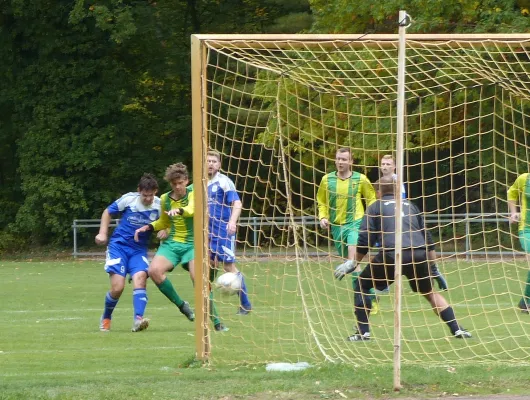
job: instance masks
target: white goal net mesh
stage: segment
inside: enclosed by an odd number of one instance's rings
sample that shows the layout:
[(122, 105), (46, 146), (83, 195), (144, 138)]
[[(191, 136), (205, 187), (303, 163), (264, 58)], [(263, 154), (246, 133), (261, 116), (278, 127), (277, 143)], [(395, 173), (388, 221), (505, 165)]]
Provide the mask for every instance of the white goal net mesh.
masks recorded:
[[(351, 148), (354, 170), (365, 175), (374, 183), (379, 177), (379, 165), (382, 155), (395, 155), (398, 36), (331, 39), (309, 39), (299, 36), (281, 40), (251, 38), (202, 40), (205, 51), (202, 85), (208, 148), (222, 154), (222, 172), (234, 181), (243, 205), (236, 238), (237, 266), (245, 277), (252, 309), (249, 315), (235, 315), (239, 304), (237, 296), (223, 297), (214, 291), (215, 301), (222, 320), (231, 331), (211, 334), (213, 360), (223, 362), (309, 361), (392, 362), (394, 326), (393, 285), (388, 293), (378, 293), (379, 313), (370, 316), (372, 340), (359, 343), (346, 342), (346, 337), (354, 332), (354, 294), (350, 278), (339, 282), (333, 278), (333, 269), (344, 260), (338, 256), (330, 233), (318, 225), (317, 192), (322, 176), (335, 170), (335, 154), (338, 147)], [(406, 70), (406, 107), (404, 179), (407, 198), (424, 212), (426, 224), (436, 243), (437, 265), (450, 287), (443, 294), (454, 310), (459, 323), (473, 334), (472, 340), (456, 340), (424, 299), (410, 290), (407, 280), (403, 278), (402, 319), (402, 358), (404, 362), (447, 363), (452, 361), (525, 362), (530, 358), (530, 316), (517, 307), (526, 289), (529, 266), (519, 241), (517, 225), (508, 222), (507, 190), (520, 175), (529, 172), (530, 140), (527, 135), (530, 107), (530, 41), (523, 38), (415, 39), (407, 39)], [(524, 188), (518, 192), (518, 205), (530, 194)]]

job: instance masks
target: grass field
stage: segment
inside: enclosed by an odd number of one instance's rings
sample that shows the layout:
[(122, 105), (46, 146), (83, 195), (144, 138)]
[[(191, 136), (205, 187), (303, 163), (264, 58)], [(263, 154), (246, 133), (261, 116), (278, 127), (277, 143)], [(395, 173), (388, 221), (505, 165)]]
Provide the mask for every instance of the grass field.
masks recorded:
[[(111, 333), (99, 333), (98, 326), (108, 282), (100, 261), (62, 261), (48, 262), (0, 262), (2, 328), (0, 332), (0, 399), (224, 399), (247, 398), (270, 399), (414, 397), (423, 398), (446, 395), (496, 393), (525, 394), (529, 392), (530, 317), (513, 309), (527, 270), (521, 265), (478, 265), (461, 263), (446, 266), (447, 277), (454, 286), (447, 295), (465, 326), (475, 334), (471, 341), (459, 341), (448, 337), (447, 329), (418, 297), (405, 290), (403, 322), (403, 391), (398, 394), (392, 392), (392, 336), (393, 316), (391, 295), (380, 300), (381, 312), (372, 318), (375, 340), (368, 343), (345, 343), (344, 337), (351, 332), (353, 320), (349, 282), (336, 283), (329, 279), (329, 272), (314, 263), (306, 263), (299, 272), (305, 277), (298, 286), (294, 263), (278, 267), (273, 261), (244, 265), (255, 310), (247, 317), (236, 317), (237, 298), (218, 298), (220, 311), (231, 330), (225, 333), (212, 333), (213, 356), (211, 365), (200, 367), (194, 363), (194, 327), (150, 283), (148, 313), (153, 323), (146, 332), (130, 333), (132, 319), (131, 286), (127, 287), (115, 312)], [(298, 373), (265, 373), (266, 361), (309, 361), (314, 367)], [(174, 285), (184, 298), (193, 300), (192, 287), (184, 271), (176, 270), (170, 275)], [(324, 355), (344, 362), (335, 364), (324, 361)], [(301, 312), (302, 298), (306, 311)]]

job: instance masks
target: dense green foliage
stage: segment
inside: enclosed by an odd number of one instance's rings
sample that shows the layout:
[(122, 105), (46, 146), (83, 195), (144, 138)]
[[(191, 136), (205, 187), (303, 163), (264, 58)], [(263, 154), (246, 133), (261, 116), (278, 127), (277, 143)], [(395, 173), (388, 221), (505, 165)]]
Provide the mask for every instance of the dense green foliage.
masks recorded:
[(0, 2), (0, 56), (2, 84), (0, 88), (0, 213), (0, 250), (16, 245), (50, 243), (64, 244), (70, 238), (70, 224), (74, 218), (97, 218), (108, 203), (120, 194), (133, 190), (142, 172), (152, 172), (161, 177), (166, 165), (178, 161), (191, 162), (191, 135), (189, 34), (201, 32), (255, 32), (310, 28), (309, 5), (303, 1), (280, 2), (276, 0), (188, 1), (132, 1), (110, 0), (95, 2), (80, 0), (75, 1), (13, 0)]
[(120, 194), (134, 189), (142, 172), (152, 172), (161, 177), (166, 166), (176, 161), (191, 163), (191, 127), (189, 37), (191, 33), (253, 33), (334, 32), (338, 33), (395, 32), (398, 9), (406, 9), (415, 19), (409, 32), (528, 32), (529, 1), (523, 0), (447, 1), (417, 0), (397, 1), (245, 0), (131, 1), (115, 0), (91, 1), (1, 0), (0, 5), (0, 164), (0, 250), (33, 244), (67, 244), (70, 239), (70, 224), (74, 218), (97, 218), (108, 203)]

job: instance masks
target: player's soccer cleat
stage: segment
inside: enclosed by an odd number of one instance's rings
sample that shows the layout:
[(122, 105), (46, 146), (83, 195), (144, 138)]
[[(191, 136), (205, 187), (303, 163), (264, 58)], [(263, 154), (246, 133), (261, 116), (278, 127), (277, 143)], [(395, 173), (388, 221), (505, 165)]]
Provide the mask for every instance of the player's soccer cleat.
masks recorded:
[(214, 326), (215, 331), (221, 332), (225, 332), (229, 331), (229, 328), (224, 325), (225, 324), (219, 323)]
[(356, 333), (352, 335), (347, 338), (347, 341), (353, 342), (358, 341), (369, 341), (370, 339), (370, 332), (363, 333), (365, 334)]
[(100, 328), (99, 326), (100, 331), (105, 332), (106, 332), (110, 331), (111, 323), (111, 319), (105, 318), (107, 319), (103, 319), (103, 317), (100, 321)]
[(370, 311), (371, 316), (372, 315), (376, 315), (379, 313), (379, 309), (378, 300), (375, 295), (374, 298), (372, 301), (372, 307)]
[(430, 264), (430, 270), (431, 274), (433, 277), (437, 282), (438, 286), (441, 291), (444, 291), (448, 290), (448, 286), (447, 282), (444, 277), (439, 270), (436, 264), (432, 264), (431, 266)]
[(472, 337), (471, 333), (467, 331), (464, 329), (459, 329), (454, 333), (454, 337), (456, 338), (463, 339), (470, 338)]
[(530, 304), (527, 304), (524, 299), (525, 298), (521, 298), (520, 302), (519, 302), (518, 306), (522, 313), (529, 314), (530, 314)]
[(134, 332), (138, 332), (147, 329), (149, 325), (149, 319), (145, 318), (136, 318), (133, 323), (133, 325), (131, 331)]
[(251, 309), (245, 309), (244, 307), (240, 307), (236, 314), (239, 315), (248, 315), (251, 311)]
[(179, 308), (179, 309), (183, 315), (184, 314), (190, 321), (194, 321), (195, 317), (195, 315), (188, 302), (184, 301), (182, 305)]

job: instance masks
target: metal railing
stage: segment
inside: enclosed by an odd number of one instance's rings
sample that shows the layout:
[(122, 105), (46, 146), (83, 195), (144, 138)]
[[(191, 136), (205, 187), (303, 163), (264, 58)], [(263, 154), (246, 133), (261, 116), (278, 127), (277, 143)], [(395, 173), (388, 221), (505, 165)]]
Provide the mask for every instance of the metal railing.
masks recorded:
[[(461, 224), (465, 224), (465, 250), (458, 252), (437, 252), (442, 255), (446, 255), (465, 256), (468, 260), (472, 254), (477, 255), (490, 255), (494, 256), (507, 255), (513, 255), (514, 251), (496, 251), (472, 250), (471, 241), (471, 224), (494, 223), (509, 224), (509, 213), (458, 213), (456, 214), (426, 214), (424, 217), (426, 225)], [(260, 242), (259, 234), (261, 227), (270, 226), (275, 226), (279, 227), (291, 225), (293, 223), (300, 226), (313, 226), (316, 232), (319, 228), (319, 220), (314, 216), (283, 216), (279, 217), (257, 216), (251, 217), (241, 217), (238, 222), (239, 227), (250, 228), (252, 235), (251, 247), (254, 249), (254, 255), (258, 256), (259, 241)], [(78, 237), (79, 229), (84, 228), (99, 228), (100, 224), (100, 219), (75, 219), (72, 224), (73, 236), (73, 256), (102, 256), (106, 252), (80, 252), (78, 246)], [(115, 227), (119, 224), (119, 219), (112, 219), (108, 227)], [(310, 252), (306, 250), (304, 254), (312, 257), (322, 252)], [(282, 252), (282, 255), (295, 255), (295, 252), (289, 253)], [(318, 248), (318, 237), (322, 235), (316, 235), (317, 245)]]

